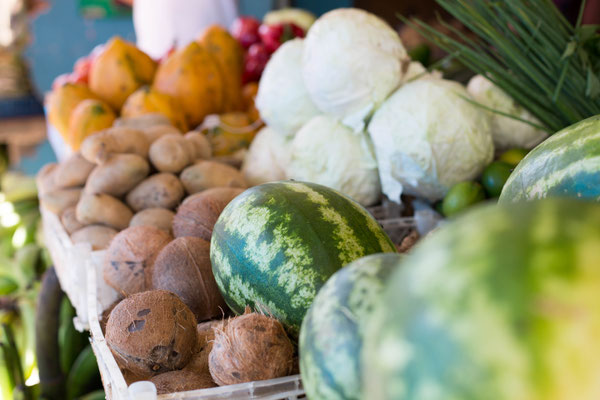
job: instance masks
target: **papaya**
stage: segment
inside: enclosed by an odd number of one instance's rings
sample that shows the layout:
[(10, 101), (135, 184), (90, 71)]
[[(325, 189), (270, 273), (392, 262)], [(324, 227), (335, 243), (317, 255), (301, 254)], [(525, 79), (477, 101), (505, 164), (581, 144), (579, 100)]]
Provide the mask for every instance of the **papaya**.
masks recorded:
[(86, 85), (82, 84), (69, 83), (65, 83), (54, 90), (48, 97), (48, 117), (50, 122), (58, 131), (65, 140), (68, 136), (70, 115), (80, 102), (87, 99), (95, 99), (97, 98)]
[(202, 131), (208, 138), (215, 156), (222, 156), (229, 155), (243, 148), (248, 148), (251, 142), (256, 134), (257, 130), (247, 113), (239, 112), (233, 112), (220, 115), (213, 121), (205, 121)]
[(158, 68), (154, 81), (153, 87), (158, 91), (172, 96), (181, 107), (185, 115), (187, 123), (192, 127), (196, 127), (203, 121), (205, 116), (211, 114), (218, 114), (223, 108), (223, 82), (218, 65), (211, 53), (202, 46), (196, 42), (192, 42), (185, 47), (171, 54)]
[(75, 151), (79, 150), (82, 141), (88, 136), (94, 133), (108, 128), (112, 126), (116, 116), (114, 112), (108, 104), (100, 100), (88, 99), (79, 103), (71, 115), (69, 123), (69, 130), (67, 142), (71, 148)]
[(255, 104), (255, 99), (258, 92), (258, 83), (254, 82), (251, 82), (244, 85), (242, 89), (242, 96), (244, 108), (252, 121), (256, 121), (260, 119), (260, 114)]
[(223, 80), (224, 85), (223, 89), (224, 101), (223, 111), (227, 112), (243, 110), (243, 106), (241, 94), (243, 67), (243, 60), (244, 56), (243, 49), (237, 40), (231, 36), (227, 30), (218, 25), (211, 25), (204, 30), (198, 38), (198, 42), (208, 50), (215, 59), (219, 66)]
[(104, 49), (97, 57), (91, 65), (89, 80), (90, 89), (115, 110), (120, 110), (127, 98), (141, 86), (151, 84), (156, 70), (156, 63), (146, 54), (140, 50), (134, 45), (118, 37), (113, 37), (106, 45)]
[(136, 117), (148, 114), (161, 114), (168, 118), (172, 124), (182, 132), (188, 132), (188, 125), (182, 110), (174, 98), (169, 95), (162, 93), (155, 89), (148, 86), (144, 86), (136, 91), (128, 97), (121, 111), (121, 116), (126, 118), (131, 117)]

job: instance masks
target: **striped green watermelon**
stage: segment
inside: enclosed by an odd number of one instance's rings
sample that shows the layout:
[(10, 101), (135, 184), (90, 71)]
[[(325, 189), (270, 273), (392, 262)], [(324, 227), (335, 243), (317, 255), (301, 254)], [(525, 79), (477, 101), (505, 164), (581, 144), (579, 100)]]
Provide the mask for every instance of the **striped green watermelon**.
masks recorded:
[(212, 236), (210, 254), (214, 276), (226, 302), (234, 312), (242, 314), (246, 305), (271, 314), (282, 322), (293, 338), (296, 338), (303, 318), (317, 292), (330, 276), (343, 266), (365, 255), (384, 252), (395, 252), (395, 247), (373, 217), (360, 205), (337, 191), (317, 184), (286, 181), (265, 184), (248, 189), (227, 205), (215, 225)]
[(302, 324), (299, 341), (300, 365), (304, 388), (308, 398), (333, 400), (352, 399), (362, 399), (360, 359), (364, 331), (376, 302), (380, 300), (385, 283), (402, 258), (400, 254), (387, 253), (367, 256), (354, 261), (334, 274), (321, 289), (315, 298)]
[(501, 203), (544, 198), (550, 196), (562, 196), (600, 200), (600, 116), (594, 116), (568, 127), (552, 136), (534, 149), (521, 161), (504, 186), (500, 199)]
[(383, 300), (375, 311), (365, 337), (363, 375), (369, 399), (420, 400), (600, 400), (600, 238), (600, 204), (569, 199), (547, 199), (500, 206), (484, 206), (445, 226), (422, 242), (394, 273), (384, 291)]

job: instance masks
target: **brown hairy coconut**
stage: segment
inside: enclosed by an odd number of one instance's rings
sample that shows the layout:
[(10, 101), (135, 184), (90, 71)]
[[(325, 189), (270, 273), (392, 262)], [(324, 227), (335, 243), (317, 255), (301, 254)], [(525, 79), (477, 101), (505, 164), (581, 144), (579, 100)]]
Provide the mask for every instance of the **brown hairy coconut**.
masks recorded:
[(212, 381), (210, 374), (198, 374), (192, 371), (184, 370), (178, 370), (160, 374), (153, 377), (150, 381), (154, 383), (156, 387), (158, 395), (170, 393), (181, 392), (214, 387), (218, 386)]
[(122, 295), (126, 296), (147, 290), (150, 282), (150, 270), (156, 257), (162, 248), (172, 240), (171, 234), (151, 226), (136, 226), (127, 228), (116, 235), (111, 242), (106, 252), (103, 267), (103, 273), (105, 281)]
[(210, 242), (213, 228), (219, 216), (228, 203), (244, 191), (244, 189), (219, 187), (221, 188), (216, 188), (208, 189), (202, 192), (191, 196), (186, 199), (179, 208), (173, 220), (173, 232), (175, 237), (190, 236), (199, 237)]
[(179, 237), (164, 247), (157, 256), (152, 269), (152, 288), (168, 290), (178, 295), (181, 300), (191, 309), (198, 321), (203, 321), (223, 315), (227, 307), (218, 287), (213, 274), (210, 259), (210, 243), (200, 238), (194, 237)]
[(214, 336), (215, 338), (213, 327), (223, 328), (223, 321), (219, 320), (214, 320), (212, 321), (208, 321), (197, 325), (198, 339), (197, 351), (183, 370), (190, 370), (200, 374), (209, 374), (208, 358), (213, 346)]
[(188, 363), (195, 351), (197, 342), (196, 320), (190, 309), (173, 293), (161, 289), (134, 294), (120, 302), (111, 312), (106, 329), (106, 340), (119, 365), (140, 376), (153, 375), (182, 368)]
[(272, 379), (289, 375), (293, 368), (294, 348), (281, 323), (275, 319), (258, 313), (248, 313), (230, 320), (220, 329), (215, 327), (215, 337), (212, 350), (209, 356), (209, 369), (214, 381), (221, 386), (263, 380)]

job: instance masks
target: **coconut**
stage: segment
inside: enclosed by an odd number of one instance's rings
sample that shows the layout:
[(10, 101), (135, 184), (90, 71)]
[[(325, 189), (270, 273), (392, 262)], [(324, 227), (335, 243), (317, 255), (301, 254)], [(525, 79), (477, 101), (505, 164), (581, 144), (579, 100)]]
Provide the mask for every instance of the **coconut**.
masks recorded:
[(191, 196), (186, 199), (179, 208), (173, 220), (173, 232), (175, 237), (188, 236), (195, 236), (210, 241), (213, 228), (219, 216), (228, 203), (245, 190), (238, 188), (228, 188), (222, 187), (209, 189), (202, 192)]
[(223, 320), (214, 320), (201, 323), (197, 325), (198, 340), (197, 351), (183, 370), (190, 370), (200, 374), (209, 373), (208, 358), (213, 346), (214, 337), (215, 337), (213, 329), (214, 327), (221, 329), (223, 325)]
[(168, 244), (172, 239), (170, 234), (157, 228), (149, 226), (136, 226), (127, 228), (115, 236), (106, 252), (103, 267), (103, 273), (106, 283), (125, 296), (147, 290), (147, 284), (151, 283), (149, 270), (152, 266), (156, 257), (162, 248)]
[(154, 290), (134, 294), (120, 302), (111, 312), (106, 329), (106, 340), (119, 365), (138, 375), (154, 375), (182, 368), (188, 363), (195, 351), (197, 342), (196, 320), (190, 309), (173, 293), (162, 290)]
[(210, 259), (210, 243), (200, 238), (194, 237), (178, 237), (163, 248), (158, 255), (152, 269), (152, 288), (167, 290), (176, 294), (192, 311), (198, 321), (204, 321), (222, 315), (227, 306), (219, 290), (213, 274)]
[(281, 323), (275, 319), (258, 313), (248, 313), (232, 319), (221, 329), (215, 327), (215, 337), (212, 350), (209, 356), (209, 369), (214, 381), (221, 386), (263, 380), (272, 379), (289, 375), (293, 369), (294, 348)]
[(209, 374), (197, 374), (192, 371), (184, 370), (178, 370), (164, 373), (153, 377), (150, 381), (156, 386), (157, 392), (158, 395), (170, 393), (181, 392), (200, 389), (209, 388), (217, 386), (213, 381)]

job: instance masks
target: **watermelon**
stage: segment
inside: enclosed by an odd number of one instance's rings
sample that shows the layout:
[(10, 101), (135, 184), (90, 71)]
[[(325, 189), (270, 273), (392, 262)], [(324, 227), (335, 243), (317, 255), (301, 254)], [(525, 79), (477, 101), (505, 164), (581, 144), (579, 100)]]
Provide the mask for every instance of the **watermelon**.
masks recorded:
[(235, 313), (243, 313), (246, 305), (271, 315), (280, 320), (295, 341), (303, 318), (317, 292), (330, 276), (343, 266), (365, 255), (384, 252), (395, 252), (395, 247), (378, 223), (362, 206), (337, 191), (317, 184), (288, 181), (265, 184), (248, 189), (228, 204), (215, 224), (211, 241), (210, 254), (214, 276), (226, 302)]
[(359, 356), (362, 348), (362, 337), (375, 303), (380, 299), (385, 283), (402, 258), (400, 254), (387, 253), (367, 256), (354, 261), (334, 274), (319, 291), (302, 323), (299, 342), (300, 366), (304, 388), (308, 398), (333, 400), (352, 399), (361, 399), (362, 392), (360, 362)]
[(426, 400), (595, 400), (600, 399), (600, 255), (600, 205), (592, 202), (555, 198), (531, 202), (479, 208), (444, 226), (423, 241), (392, 275), (376, 308), (364, 338), (363, 378), (368, 399)]
[(582, 198), (596, 200), (600, 199), (600, 116), (595, 116), (579, 122), (555, 134), (531, 151), (519, 164), (506, 183), (500, 197), (502, 203), (543, 198), (551, 196), (560, 196)]

